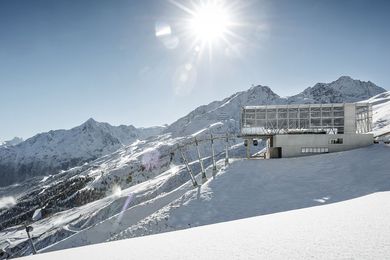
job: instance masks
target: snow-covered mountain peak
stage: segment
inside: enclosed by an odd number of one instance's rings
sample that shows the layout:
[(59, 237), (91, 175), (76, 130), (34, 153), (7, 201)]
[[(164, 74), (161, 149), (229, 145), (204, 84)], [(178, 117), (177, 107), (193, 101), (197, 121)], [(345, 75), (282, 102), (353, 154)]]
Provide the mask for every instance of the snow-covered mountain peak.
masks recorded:
[(30, 138), (16, 146), (0, 146), (0, 176), (2, 179), (0, 186), (4, 186), (23, 179), (37, 175), (43, 175), (56, 173), (60, 170), (64, 170), (82, 163), (90, 161), (115, 151), (138, 140), (143, 140), (161, 133), (164, 127), (157, 127), (137, 129), (133, 126), (113, 126), (107, 123), (98, 122), (91, 118), (82, 124), (69, 130), (56, 130), (38, 134)]
[[(275, 100), (280, 98), (280, 96), (273, 92), (270, 87), (266, 86), (258, 85), (257, 86), (253, 86), (247, 91), (248, 93), (248, 101), (250, 101), (258, 99), (260, 97), (265, 101), (270, 101)], [(240, 92), (243, 93), (241, 94), (245, 96), (246, 93), (244, 92)]]
[(10, 146), (14, 146), (19, 144), (19, 143), (23, 142), (23, 138), (18, 137), (14, 137), (13, 139), (2, 142), (0, 142), (0, 147)]
[(352, 102), (356, 102), (367, 99), (373, 96), (386, 91), (386, 90), (380, 87), (369, 81), (367, 82), (359, 80), (355, 80), (348, 76), (342, 76), (334, 81), (330, 83), (316, 83), (313, 87), (309, 87), (299, 94), (289, 98), (289, 103), (333, 103)]
[(98, 122), (94, 119), (92, 117), (90, 118), (81, 125), (95, 125), (99, 123), (100, 122)]
[(350, 82), (355, 80), (353, 79), (349, 76), (348, 76), (342, 75), (344, 76), (340, 76), (336, 81), (333, 82)]

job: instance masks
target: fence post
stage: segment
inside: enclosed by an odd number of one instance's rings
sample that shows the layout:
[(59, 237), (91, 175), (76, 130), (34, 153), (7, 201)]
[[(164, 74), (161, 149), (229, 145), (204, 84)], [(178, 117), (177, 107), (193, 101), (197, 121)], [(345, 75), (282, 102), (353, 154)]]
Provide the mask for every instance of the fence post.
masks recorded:
[(186, 166), (188, 173), (189, 173), (194, 187), (198, 186), (197, 182), (188, 163), (188, 162), (183, 153), (181, 149), (179, 147), (179, 150), (181, 154), (183, 160)]
[(214, 177), (217, 171), (216, 161), (215, 158), (214, 143), (213, 135), (211, 133), (211, 143), (212, 157), (213, 169), (212, 167), (213, 175)]
[(229, 143), (227, 142), (229, 141), (228, 138), (228, 132), (226, 135), (226, 140), (225, 155), (225, 165), (226, 167), (229, 163), (229, 159), (228, 148)]
[(195, 136), (195, 141), (198, 157), (201, 168), (202, 176), (202, 180), (203, 182), (207, 180), (206, 174), (204, 168), (203, 161), (202, 161), (200, 153), (198, 143), (198, 141)]

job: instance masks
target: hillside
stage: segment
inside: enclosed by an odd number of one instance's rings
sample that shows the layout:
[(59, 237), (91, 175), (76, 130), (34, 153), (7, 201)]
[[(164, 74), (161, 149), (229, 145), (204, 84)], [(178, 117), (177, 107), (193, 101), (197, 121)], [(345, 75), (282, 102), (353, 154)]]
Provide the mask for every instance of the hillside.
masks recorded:
[(65, 170), (70, 168), (98, 158), (115, 151), (124, 146), (130, 144), (139, 139), (143, 139), (160, 134), (164, 127), (142, 128), (138, 129), (133, 126), (111, 126), (110, 124), (97, 122), (91, 118), (81, 125), (69, 130), (57, 130), (39, 134), (22, 142), (12, 146), (0, 147), (0, 176), (2, 180), (0, 186), (5, 186), (31, 177), (51, 174), (55, 174), (61, 170)]
[(15, 145), (0, 147), (0, 176), (2, 180), (0, 186), (6, 186), (32, 177), (57, 174), (61, 170), (66, 170), (72, 167), (91, 161), (115, 151), (138, 140), (144, 140), (149, 137), (167, 134), (175, 138), (189, 136), (202, 131), (207, 134), (211, 132), (224, 134), (228, 132), (234, 134), (239, 132), (239, 112), (241, 107), (245, 105), (302, 103), (354, 102), (364, 100), (386, 91), (370, 82), (365, 82), (344, 76), (331, 83), (320, 83), (308, 88), (298, 95), (287, 98), (283, 98), (276, 94), (268, 87), (259, 85), (233, 95), (220, 101), (215, 101), (207, 105), (201, 106), (166, 127), (136, 128), (132, 126), (112, 126), (107, 123), (100, 123), (90, 119), (81, 125), (69, 130), (57, 130), (39, 134)]
[(384, 92), (373, 97), (367, 100), (367, 102), (371, 103), (373, 106), (373, 132), (375, 136), (379, 136), (388, 133), (386, 136), (381, 137), (381, 139), (386, 138), (390, 138), (390, 102), (390, 91), (386, 92)]
[[(390, 165), (386, 160), (390, 151), (390, 146), (382, 145), (376, 145), (369, 147), (351, 151), (300, 158), (273, 160), (236, 160), (227, 169), (223, 168), (214, 179), (210, 168), (208, 172), (209, 181), (198, 188), (194, 189), (189, 181), (145, 203), (125, 208), (121, 212), (43, 250), (43, 252), (58, 250), (108, 241), (142, 236), (183, 229), (244, 218), (315, 206), (347, 200), (380, 191), (386, 191), (390, 189), (389, 173), (387, 169)], [(167, 183), (171, 183), (177, 169), (173, 168), (164, 174), (154, 179), (149, 183), (141, 184), (122, 191), (121, 195), (122, 201), (138, 198), (143, 190), (148, 190), (152, 187), (160, 187)], [(46, 226), (51, 222), (44, 221), (37, 223), (37, 227)], [(107, 200), (98, 204), (107, 206)], [(57, 217), (63, 220), (64, 214)], [(365, 161), (369, 153), (370, 159)]]
[[(352, 151), (301, 158), (273, 160), (240, 160), (218, 173), (216, 177), (197, 189), (191, 190), (170, 204), (134, 226), (114, 237), (115, 239), (159, 233), (202, 225), (206, 226), (151, 236), (142, 237), (49, 253), (45, 253), (25, 259), (64, 259), (73, 258), (96, 259), (128, 259), (130, 254), (132, 258), (143, 259), (229, 259), (233, 258), (248, 259), (299, 259), (314, 258), (318, 259), (363, 258), (383, 259), (389, 256), (390, 223), (388, 221), (390, 206), (387, 202), (390, 198), (390, 178), (388, 157), (390, 146), (375, 145), (370, 147)], [(101, 234), (112, 232), (101, 229)], [(212, 225), (206, 224), (224, 222)]]
[[(42, 139), (41, 146), (35, 146), (27, 140), (13, 147), (17, 148), (29, 144), (19, 151), (28, 151), (42, 155), (61, 153), (69, 151), (68, 156), (81, 155), (92, 156), (86, 161), (66, 170), (33, 177), (13, 185), (0, 187), (0, 196), (4, 198), (7, 206), (0, 209), (0, 236), (4, 238), (0, 243), (0, 248), (5, 248), (15, 256), (22, 256), (31, 253), (22, 223), (31, 223), (31, 217), (36, 209), (42, 209), (43, 219), (34, 223), (34, 240), (37, 248), (46, 251), (85, 245), (123, 238), (156, 233), (212, 223), (205, 220), (194, 222), (170, 226), (159, 218), (165, 214), (175, 216), (174, 207), (181, 205), (177, 200), (193, 196), (193, 188), (177, 147), (194, 141), (194, 137), (201, 139), (212, 134), (239, 133), (239, 108), (245, 104), (272, 104), (287, 103), (290, 98), (281, 98), (268, 87), (257, 86), (243, 92), (238, 93), (222, 101), (216, 101), (206, 106), (202, 106), (164, 129), (155, 128), (143, 136), (141, 132), (135, 135), (133, 131), (127, 132), (128, 127), (112, 127), (107, 124), (89, 120), (83, 125), (70, 130), (60, 130), (42, 134), (46, 139)], [(374, 104), (374, 127), (375, 133), (389, 125), (387, 103), (386, 92), (368, 100)], [(225, 218), (214, 216), (210, 205), (211, 216), (217, 222), (287, 210), (281, 201), (270, 201), (276, 205), (273, 209), (253, 211), (243, 208), (243, 216), (226, 214)], [(231, 137), (228, 141), (229, 156), (233, 158), (242, 158), (244, 153), (242, 139)], [(199, 174), (200, 168), (195, 147), (191, 145), (183, 151), (193, 171)], [(199, 146), (205, 167), (210, 167), (210, 142), (203, 142)], [(214, 144), (218, 160), (224, 158), (226, 141), (222, 139)], [(357, 188), (359, 192), (351, 197), (364, 195), (375, 191), (370, 187), (362, 185)], [(313, 206), (318, 202), (309, 202), (291, 203), (290, 209)], [(389, 152), (385, 149), (380, 152), (367, 150), (364, 155), (373, 153), (384, 161)], [(103, 145), (105, 154), (95, 159), (96, 153)], [(283, 179), (282, 171), (271, 176), (267, 183), (273, 183), (273, 176), (278, 176)], [(73, 142), (83, 144), (79, 152), (74, 150)], [(75, 131), (75, 137), (64, 135), (64, 131)], [(149, 228), (149, 224), (153, 227), (152, 220), (158, 221), (157, 229)], [(50, 133), (54, 136), (67, 136), (63, 139), (51, 137), (56, 141), (50, 141)], [(348, 196), (335, 197), (335, 201), (348, 199)], [(331, 178), (327, 184), (331, 187), (337, 180)], [(108, 140), (113, 140), (114, 145), (106, 145)], [(378, 183), (387, 184), (384, 181), (377, 179)], [(63, 146), (58, 152), (54, 147)], [(381, 167), (378, 161), (373, 167)], [(152, 135), (147, 140), (138, 140), (146, 137)], [(350, 178), (361, 178), (360, 174)], [(301, 186), (307, 184), (291, 182)], [(276, 194), (262, 194), (272, 197)], [(359, 166), (363, 160), (355, 162)], [(318, 200), (327, 201), (320, 196)], [(376, 91), (381, 92), (381, 88), (377, 87)], [(359, 88), (365, 84), (357, 84)], [(332, 160), (328, 160), (328, 164), (332, 164)], [(346, 156), (345, 161), (351, 160)], [(351, 93), (348, 87), (346, 92)], [(219, 167), (223, 165), (222, 159)], [(237, 178), (238, 183), (243, 182)]]

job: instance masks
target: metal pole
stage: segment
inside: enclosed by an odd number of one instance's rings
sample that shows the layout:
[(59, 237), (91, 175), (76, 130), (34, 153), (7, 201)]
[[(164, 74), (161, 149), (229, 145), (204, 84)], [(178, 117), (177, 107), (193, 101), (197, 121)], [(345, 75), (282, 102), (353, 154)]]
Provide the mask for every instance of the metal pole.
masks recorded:
[(201, 168), (202, 176), (202, 180), (203, 182), (207, 180), (206, 174), (204, 169), (203, 162), (201, 158), (201, 157), (198, 144), (198, 141), (195, 136), (195, 141), (198, 157)]
[(225, 165), (226, 167), (229, 163), (229, 159), (228, 148), (229, 143), (227, 142), (229, 141), (228, 138), (228, 132), (226, 135), (226, 139), (225, 154)]
[(28, 236), (29, 241), (32, 249), (33, 254), (35, 255), (37, 252), (32, 240), (32, 239), (29, 232), (30, 228), (32, 229), (32, 227), (30, 226), (25, 226), (26, 232)]
[(217, 171), (217, 168), (215, 158), (214, 143), (213, 136), (211, 133), (211, 143), (212, 157), (213, 169), (212, 167), (213, 175), (214, 177)]
[(250, 159), (250, 142), (251, 140), (250, 139), (246, 139), (247, 141), (246, 151), (246, 155), (247, 159)]
[(198, 186), (197, 182), (188, 163), (188, 162), (183, 153), (181, 149), (179, 149), (180, 152), (184, 162), (186, 166), (186, 168), (188, 172), (189, 173), (194, 187)]

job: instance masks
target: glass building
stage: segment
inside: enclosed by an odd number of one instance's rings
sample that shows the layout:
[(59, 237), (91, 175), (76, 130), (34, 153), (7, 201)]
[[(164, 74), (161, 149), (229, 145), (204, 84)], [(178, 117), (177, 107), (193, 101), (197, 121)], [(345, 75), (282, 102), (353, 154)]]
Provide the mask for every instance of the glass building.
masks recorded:
[(340, 104), (316, 104), (282, 105), (248, 106), (243, 107), (241, 113), (241, 135), (263, 135), (311, 133), (344, 134), (345, 133), (366, 133), (371, 131), (372, 117), (372, 109), (370, 104), (366, 103), (342, 103)]

